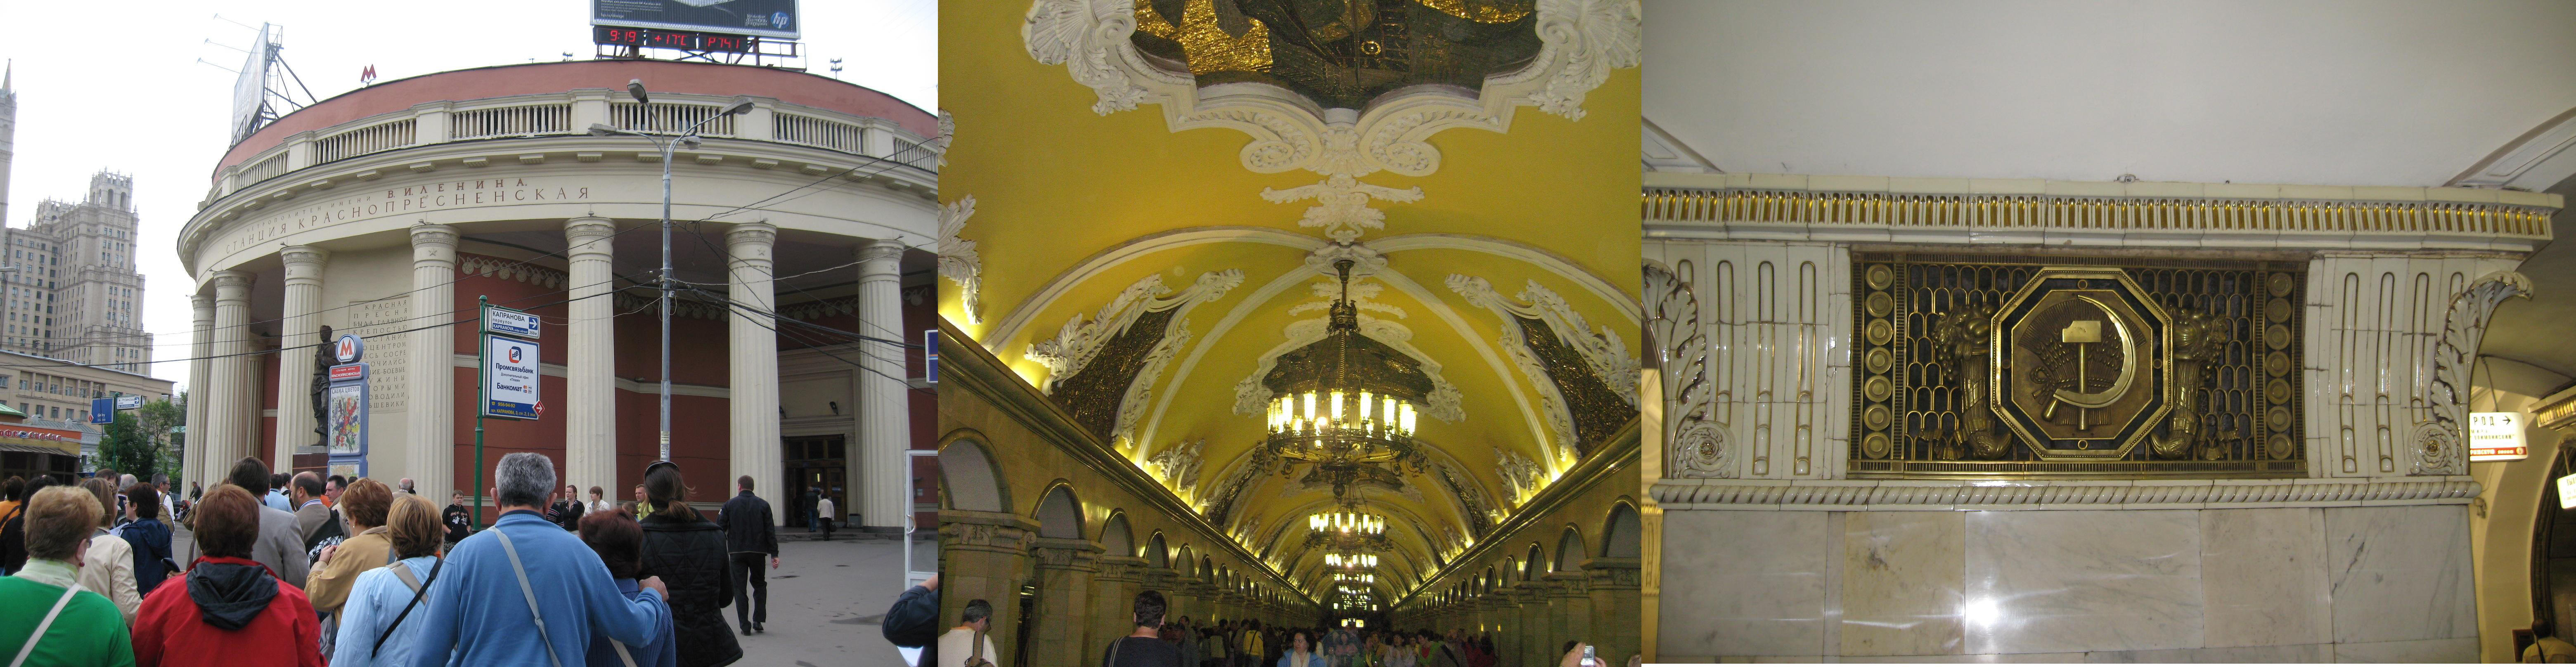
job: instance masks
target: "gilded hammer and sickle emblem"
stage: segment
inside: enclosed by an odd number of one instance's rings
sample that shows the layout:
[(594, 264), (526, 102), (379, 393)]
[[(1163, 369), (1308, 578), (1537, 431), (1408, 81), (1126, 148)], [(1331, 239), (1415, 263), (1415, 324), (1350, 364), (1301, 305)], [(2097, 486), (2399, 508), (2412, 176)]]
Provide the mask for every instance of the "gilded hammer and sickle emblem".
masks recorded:
[[(2078, 408), (2078, 430), (2090, 430), (2089, 411), (2109, 406), (2126, 394), (2134, 381), (2137, 370), (2137, 346), (2128, 325), (2113, 313), (2109, 307), (2090, 295), (2079, 294), (2074, 297), (2099, 310), (2104, 318), (2100, 320), (2075, 320), (2059, 331), (2060, 343), (2073, 346), (2076, 352), (2074, 367), (2075, 375), (2071, 388), (2061, 387), (2051, 393), (2051, 402), (2042, 416), (2053, 419), (2060, 404), (2072, 404)], [(2088, 374), (2093, 345), (2117, 344), (2120, 358), (2116, 374), (2108, 387), (2096, 392), (2083, 391), (2095, 384)], [(2102, 329), (2106, 320), (2110, 325), (2113, 340), (2104, 341)]]

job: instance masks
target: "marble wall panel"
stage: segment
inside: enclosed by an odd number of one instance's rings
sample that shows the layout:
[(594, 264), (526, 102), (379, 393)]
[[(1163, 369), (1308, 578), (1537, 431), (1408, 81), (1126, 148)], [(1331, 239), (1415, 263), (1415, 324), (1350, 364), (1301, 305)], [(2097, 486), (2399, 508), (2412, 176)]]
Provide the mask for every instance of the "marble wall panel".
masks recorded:
[(1660, 653), (1676, 655), (1731, 656), (1813, 656), (1823, 654), (1829, 544), (1826, 512), (1719, 512), (1676, 512), (1666, 517)]
[(2334, 661), (2349, 663), (2464, 663), (2477, 662), (2479, 657), (2476, 637), (2460, 638), (2338, 644), (2334, 646)]
[(1984, 511), (1967, 513), (1965, 648), (1969, 653), (2014, 653), (2201, 648), (2203, 633), (2198, 512), (2187, 510), (2158, 511)]
[(1844, 521), (1841, 582), (1840, 654), (1850, 656), (1953, 655), (1962, 651), (1963, 635), (1961, 619), (1965, 570), (1965, 512), (1853, 512)]
[(2431, 639), (2473, 638), (2477, 635), (2466, 507), (2457, 505), (2323, 508), (2331, 590), (2333, 635), (2338, 644)]
[(2333, 641), (2322, 509), (2308, 508), (2206, 510), (2200, 513), (2202, 544), (2201, 568), (2205, 626), (2204, 647), (2225, 647), (2321, 644)]

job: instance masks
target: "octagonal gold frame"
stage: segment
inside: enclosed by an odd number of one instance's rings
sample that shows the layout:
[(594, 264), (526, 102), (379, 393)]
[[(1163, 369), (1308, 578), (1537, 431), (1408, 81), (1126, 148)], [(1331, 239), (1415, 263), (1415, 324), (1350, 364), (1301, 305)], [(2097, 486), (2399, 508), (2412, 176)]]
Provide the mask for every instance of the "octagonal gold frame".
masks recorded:
[[(2042, 460), (2115, 460), (2126, 457), (2171, 411), (2176, 397), (2170, 351), (2172, 347), (2171, 317), (2122, 269), (2099, 267), (2052, 267), (2042, 268), (1997, 309), (1990, 327), (1989, 409)], [(2120, 303), (2146, 321), (2155, 334), (2145, 337), (2150, 348), (2140, 355), (2156, 377), (2153, 407), (2125, 420), (2116, 432), (2125, 432), (2114, 448), (2054, 448), (2055, 439), (2032, 431), (2024, 422), (2038, 419), (2026, 414), (2012, 399), (2012, 341), (2018, 332), (2006, 323), (2023, 305), (2058, 289), (2043, 287), (2053, 279), (2110, 280), (2136, 303)], [(2115, 318), (2121, 314), (2105, 306), (2105, 311)]]

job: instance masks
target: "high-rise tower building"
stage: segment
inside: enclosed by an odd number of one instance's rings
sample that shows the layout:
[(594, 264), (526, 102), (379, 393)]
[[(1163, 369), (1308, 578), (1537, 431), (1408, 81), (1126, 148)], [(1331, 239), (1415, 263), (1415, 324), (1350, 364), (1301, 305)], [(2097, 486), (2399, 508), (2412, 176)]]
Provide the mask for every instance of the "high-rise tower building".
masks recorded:
[(0, 73), (0, 284), (6, 287), (0, 314), (0, 349), (137, 373), (147, 372), (151, 356), (151, 337), (140, 327), (138, 309), (144, 284), (134, 262), (137, 225), (131, 176), (103, 171), (93, 175), (87, 194), (79, 201), (42, 200), (26, 227), (7, 227), (7, 194), (13, 149), (16, 102), (11, 73)]

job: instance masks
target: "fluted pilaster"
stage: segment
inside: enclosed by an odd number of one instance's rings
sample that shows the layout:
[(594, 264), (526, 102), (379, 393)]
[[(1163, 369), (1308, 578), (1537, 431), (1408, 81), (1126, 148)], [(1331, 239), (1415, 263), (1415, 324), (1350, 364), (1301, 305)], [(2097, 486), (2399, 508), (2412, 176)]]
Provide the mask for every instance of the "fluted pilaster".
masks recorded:
[(568, 220), (564, 228), (568, 245), (567, 325), (563, 334), (567, 376), (564, 406), (561, 411), (566, 421), (565, 484), (601, 487), (614, 499), (624, 487), (616, 463), (615, 345), (612, 298), (606, 295), (613, 290), (611, 237), (616, 233), (613, 223), (606, 218), (582, 217)]
[(213, 463), (217, 458), (207, 444), (213, 441), (206, 416), (214, 392), (204, 391), (212, 384), (211, 363), (215, 309), (214, 297), (207, 294), (191, 294), (192, 317), (188, 396), (185, 416), (187, 429), (183, 452), (183, 482), (173, 485), (173, 489), (181, 488), (186, 482), (212, 486), (220, 476)]
[(255, 276), (247, 271), (227, 270), (209, 273), (209, 282), (214, 288), (214, 341), (207, 395), (211, 400), (207, 417), (208, 451), (221, 470), (229, 470), (230, 462), (255, 454), (258, 379), (254, 373), (248, 317), (249, 289)]
[(900, 298), (901, 262), (905, 247), (897, 240), (874, 240), (860, 247), (860, 332), (882, 340), (863, 341), (860, 362), (867, 370), (861, 378), (859, 431), (863, 481), (857, 485), (861, 497), (862, 517), (865, 526), (900, 528), (909, 509), (908, 487), (910, 438), (908, 373), (905, 367), (906, 351), (898, 341), (905, 340)]
[(412, 317), (405, 328), (411, 328), (409, 371), (409, 407), (404, 424), (408, 435), (405, 476), (414, 478), (417, 490), (435, 499), (450, 490), (463, 490), (470, 498), (475, 492), (456, 483), (454, 455), (454, 428), (457, 404), (455, 397), (454, 330), (442, 325), (455, 322), (455, 290), (458, 236), (453, 226), (422, 223), (409, 228), (413, 252), (413, 292), (409, 295)]
[(285, 266), (281, 321), (278, 332), (281, 337), (277, 391), (277, 426), (271, 448), (272, 459), (280, 469), (291, 468), (296, 447), (322, 443), (321, 438), (313, 433), (316, 424), (310, 408), (315, 360), (314, 350), (296, 348), (321, 342), (318, 336), (321, 275), (329, 252), (309, 246), (290, 246), (281, 250), (279, 257)]
[(786, 488), (779, 431), (778, 358), (774, 317), (757, 311), (774, 312), (773, 255), (777, 227), (760, 221), (735, 224), (725, 235), (728, 252), (728, 299), (735, 305), (728, 314), (730, 359), (730, 465), (732, 476), (749, 475), (756, 481), (755, 493), (769, 499), (773, 505), (783, 507), (802, 490)]

